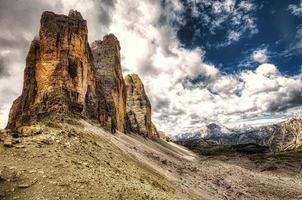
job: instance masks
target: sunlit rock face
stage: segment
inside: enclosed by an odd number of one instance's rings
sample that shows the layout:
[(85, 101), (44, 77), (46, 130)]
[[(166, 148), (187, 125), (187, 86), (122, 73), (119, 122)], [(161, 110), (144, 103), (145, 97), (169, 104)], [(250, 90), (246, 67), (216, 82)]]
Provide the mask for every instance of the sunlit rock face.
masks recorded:
[(20, 126), (42, 118), (50, 113), (77, 113), (92, 119), (98, 120), (104, 125), (107, 121), (106, 104), (103, 94), (97, 90), (98, 84), (96, 80), (92, 54), (89, 46), (88, 39), (87, 23), (78, 11), (70, 11), (68, 16), (55, 14), (47, 11), (42, 14), (40, 25), (39, 39), (35, 39), (32, 43), (26, 61), (26, 66), (24, 72), (24, 82), (22, 94), (13, 104), (10, 113), (7, 127), (12, 129), (20, 127)]
[(158, 138), (159, 134), (151, 119), (151, 105), (149, 100), (145, 92), (143, 83), (140, 79), (137, 74), (131, 74), (127, 75), (125, 79), (127, 91), (127, 116), (129, 120), (129, 128), (131, 132), (137, 133), (149, 138)]
[(39, 34), (39, 38), (33, 40), (28, 53), (24, 73), (24, 82), (22, 94), (13, 103), (10, 113), (7, 128), (15, 130), (24, 125), (30, 125), (52, 114), (57, 118), (63, 120), (65, 116), (72, 114), (100, 123), (100, 126), (112, 132), (118, 131), (123, 132), (132, 132), (140, 134), (150, 138), (160, 138), (160, 135), (151, 120), (151, 105), (148, 98), (145, 93), (144, 87), (138, 76), (134, 74), (126, 77), (127, 87), (122, 74), (120, 51), (120, 44), (117, 38), (112, 34), (104, 36), (103, 40), (94, 41), (91, 49), (88, 42), (88, 33), (86, 20), (84, 20), (79, 12), (71, 10), (68, 16), (64, 15), (59, 15), (52, 12), (46, 11), (42, 14)]
[(302, 146), (302, 117), (297, 117), (299, 118), (292, 119), (288, 121), (282, 123), (277, 126), (272, 135), (268, 138), (267, 142), (266, 146), (267, 145), (274, 151), (279, 151), (292, 150)]
[(103, 40), (98, 40), (92, 43), (92, 51), (94, 59), (94, 64), (96, 68), (96, 79), (98, 82), (102, 82), (101, 86), (104, 93), (108, 108), (108, 114), (110, 118), (111, 123), (109, 125), (112, 129), (116, 129), (124, 133), (126, 129), (126, 92), (124, 79), (122, 74), (120, 52), (120, 45), (118, 39), (112, 34), (108, 35), (104, 36)]

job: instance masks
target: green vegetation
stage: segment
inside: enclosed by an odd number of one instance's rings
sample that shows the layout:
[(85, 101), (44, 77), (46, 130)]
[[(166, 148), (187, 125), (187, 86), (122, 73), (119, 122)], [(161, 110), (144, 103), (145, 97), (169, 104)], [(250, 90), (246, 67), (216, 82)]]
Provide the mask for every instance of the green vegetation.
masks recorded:
[(202, 155), (209, 156), (217, 156), (221, 155), (230, 156), (236, 156), (239, 154), (244, 154), (248, 155), (255, 154), (261, 154), (266, 153), (268, 152), (268, 148), (254, 144), (231, 145), (216, 145), (212, 144), (214, 145), (199, 145), (193, 149), (192, 150)]

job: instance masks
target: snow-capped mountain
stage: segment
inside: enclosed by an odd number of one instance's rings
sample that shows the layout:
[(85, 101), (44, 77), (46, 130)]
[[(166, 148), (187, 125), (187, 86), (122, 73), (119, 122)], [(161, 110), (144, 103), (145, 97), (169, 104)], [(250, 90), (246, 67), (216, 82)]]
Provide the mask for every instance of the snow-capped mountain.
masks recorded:
[(204, 143), (219, 144), (228, 145), (247, 144), (252, 143), (262, 145), (264, 144), (264, 140), (272, 134), (275, 129), (275, 125), (255, 128), (250, 127), (246, 129), (231, 129), (225, 126), (215, 123), (210, 123), (201, 128), (200, 131), (193, 133), (185, 133), (174, 137), (174, 140), (183, 145), (188, 144), (193, 145), (196, 143)]
[(276, 151), (281, 151), (294, 149), (302, 146), (302, 116), (296, 118), (290, 119), (280, 123), (276, 124), (259, 127), (246, 126), (243, 128), (230, 128), (214, 123), (208, 124), (200, 129), (200, 131), (193, 133), (185, 133), (177, 136), (173, 138), (177, 143), (190, 147), (195, 147), (201, 144), (215, 144), (228, 145), (251, 144), (255, 144), (263, 146), (268, 146), (271, 150)]

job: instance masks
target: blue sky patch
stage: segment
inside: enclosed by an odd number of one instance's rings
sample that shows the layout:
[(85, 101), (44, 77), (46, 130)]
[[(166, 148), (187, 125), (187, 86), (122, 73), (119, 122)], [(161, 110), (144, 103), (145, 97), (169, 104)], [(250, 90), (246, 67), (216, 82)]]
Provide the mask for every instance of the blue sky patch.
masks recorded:
[[(259, 66), (259, 62), (253, 60), (251, 56), (255, 50), (266, 49), (267, 62), (276, 65), (282, 74), (289, 75), (295, 75), (301, 72), (302, 60), (302, 14), (299, 16), (299, 7), (302, 11), (302, 3), (300, 6), (300, 1), (295, 0), (283, 1), (271, 1), (267, 0), (263, 1), (238, 1), (228, 7), (217, 4), (217, 8), (212, 4), (208, 4), (207, 1), (202, 1), (182, 0), (185, 10), (182, 24), (178, 28), (177, 36), (185, 48), (194, 48), (199, 47), (205, 50), (205, 61), (214, 65), (223, 72), (229, 73), (233, 73), (244, 70), (255, 69)], [(291, 8), (296, 5), (296, 12)]]

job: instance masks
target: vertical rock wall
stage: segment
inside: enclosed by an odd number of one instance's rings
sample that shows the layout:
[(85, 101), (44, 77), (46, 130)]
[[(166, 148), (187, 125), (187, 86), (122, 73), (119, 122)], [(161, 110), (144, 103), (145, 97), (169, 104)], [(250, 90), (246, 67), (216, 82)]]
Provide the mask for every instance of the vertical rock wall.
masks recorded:
[(88, 35), (87, 24), (79, 12), (71, 10), (68, 16), (55, 14), (47, 11), (42, 14), (39, 35), (39, 39), (33, 40), (28, 53), (24, 73), (24, 82), (22, 94), (14, 102), (9, 115), (9, 120), (7, 128), (13, 129), (36, 122), (51, 114), (57, 114), (54, 116), (63, 116), (67, 114), (76, 114), (99, 122), (104, 128), (113, 132), (117, 130), (124, 132), (129, 131), (143, 135), (150, 138), (158, 138), (159, 134), (151, 120), (151, 105), (145, 92), (143, 84), (137, 75), (133, 74), (126, 77), (127, 88), (122, 74), (120, 52), (120, 44), (116, 37), (112, 34), (106, 35), (103, 39), (93, 42), (91, 50), (88, 41)]
[(126, 106), (127, 114), (130, 124), (129, 122), (130, 127), (129, 127), (131, 132), (137, 133), (149, 138), (158, 138), (158, 132), (152, 122), (151, 117), (151, 105), (149, 100), (145, 92), (143, 83), (142, 82), (137, 74), (131, 74), (126, 76), (125, 80), (127, 91), (127, 97)]
[(92, 45), (92, 51), (94, 59), (94, 63), (96, 68), (96, 77), (97, 81), (102, 81), (102, 89), (104, 93), (108, 108), (108, 114), (111, 118), (111, 122), (110, 126), (122, 132), (125, 132), (126, 120), (126, 96), (125, 83), (123, 78), (120, 60), (120, 45), (118, 40), (113, 34), (109, 34), (104, 37), (102, 41), (101, 40), (95, 41)]
[(88, 34), (86, 21), (82, 17), (80, 13), (76, 11), (70, 11), (69, 16), (59, 15), (47, 11), (42, 14), (39, 38), (32, 42), (26, 61), (26, 67), (24, 73), (24, 84), (22, 94), (13, 104), (9, 117), (8, 128), (16, 128), (25, 123), (41, 118), (50, 113), (67, 113), (69, 112), (81, 114), (93, 119), (98, 119), (101, 121), (106, 121), (105, 117), (106, 113), (100, 113), (105, 111), (99, 108), (99, 101), (104, 101), (102, 95), (98, 94), (93, 63), (93, 59), (89, 45), (87, 35)]

